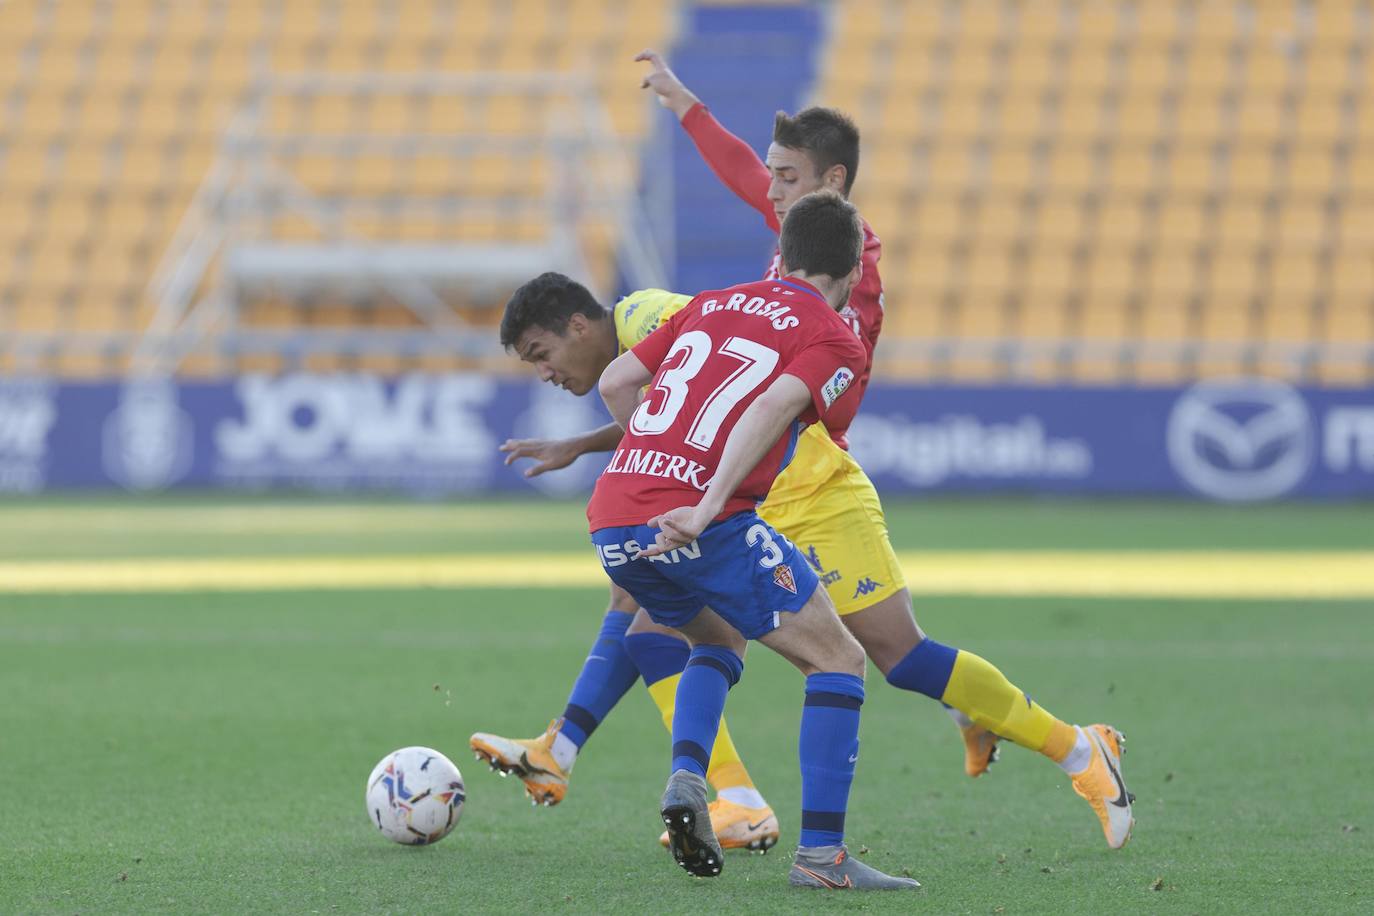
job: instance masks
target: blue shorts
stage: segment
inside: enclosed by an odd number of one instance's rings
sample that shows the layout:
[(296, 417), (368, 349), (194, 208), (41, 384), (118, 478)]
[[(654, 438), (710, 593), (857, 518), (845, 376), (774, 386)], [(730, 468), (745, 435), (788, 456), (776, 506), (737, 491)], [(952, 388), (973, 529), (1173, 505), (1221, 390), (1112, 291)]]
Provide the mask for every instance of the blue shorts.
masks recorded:
[(659, 529), (644, 525), (601, 528), (591, 535), (602, 565), (613, 582), (631, 594), (658, 624), (675, 628), (687, 624), (707, 605), (749, 639), (757, 639), (778, 627), (780, 612), (798, 612), (818, 586), (817, 575), (795, 546), (752, 511), (744, 511), (709, 525), (696, 541), (660, 557), (636, 558), (638, 551), (652, 544)]

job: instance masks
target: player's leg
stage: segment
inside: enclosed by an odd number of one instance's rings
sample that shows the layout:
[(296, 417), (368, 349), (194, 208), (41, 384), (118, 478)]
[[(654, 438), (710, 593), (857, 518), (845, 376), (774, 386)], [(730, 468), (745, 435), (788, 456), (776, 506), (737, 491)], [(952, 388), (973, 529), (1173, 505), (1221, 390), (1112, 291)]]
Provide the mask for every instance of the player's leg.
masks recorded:
[(474, 733), (469, 744), (477, 756), (503, 775), (514, 774), (522, 780), (532, 803), (550, 806), (559, 803), (566, 794), (569, 776), (581, 748), (610, 711), (638, 678), (639, 672), (624, 645), (624, 638), (639, 605), (624, 592), (613, 588), (610, 604), (596, 638), (573, 685), (561, 717), (555, 718), (542, 736), (529, 739), (512, 739), (489, 733)]
[(860, 646), (839, 622), (826, 591), (815, 584), (810, 598), (796, 613), (782, 617), (779, 626), (759, 639), (791, 662), (807, 677), (799, 740), (802, 781), (802, 823), (799, 846), (788, 880), (792, 885), (828, 889), (892, 889), (920, 887), (913, 879), (889, 876), (850, 857), (843, 841), (848, 798), (859, 753), (858, 731), (864, 694), (864, 655)]
[[(868, 609), (892, 604), (891, 598), (905, 590), (904, 576), (886, 534), (886, 525), (875, 490), (855, 461), (828, 441), (808, 442), (811, 465), (826, 476), (816, 486), (772, 492), (758, 514), (794, 541), (826, 588), (843, 623), (867, 615), (872, 625), (854, 631), (864, 648), (884, 672), (909, 651), (922, 638), (907, 608), (900, 617), (874, 619)], [(997, 737), (960, 711), (946, 706), (963, 737), (966, 774), (980, 776), (997, 757)]]
[[(990, 662), (967, 650), (942, 645), (926, 637), (912, 614), (910, 596), (888, 534), (877, 493), (860, 468), (852, 462), (815, 499), (830, 510), (824, 515), (843, 518), (844, 541), (827, 543), (828, 552), (859, 580), (852, 588), (839, 588), (841, 619), (892, 685), (933, 698), (964, 718), (959, 723), (965, 739), (965, 768), (970, 775), (980, 775), (995, 758), (996, 739), (1000, 737), (1047, 756), (1073, 778), (1075, 787), (1097, 812), (1109, 844), (1115, 848), (1125, 843), (1130, 831), (1129, 793), (1118, 789), (1120, 743), (1116, 731), (1106, 726), (1081, 728), (1059, 720), (1034, 701)], [(1108, 751), (1098, 750), (1093, 734), (1098, 734)], [(835, 531), (830, 524), (820, 535)]]
[(739, 632), (706, 607), (690, 621), (678, 626), (691, 642), (690, 656), (677, 685), (672, 726), (672, 748), (669, 780), (659, 808), (668, 836), (668, 845), (679, 865), (698, 877), (718, 876), (723, 865), (721, 846), (706, 804), (706, 775), (729, 690), (742, 676), (745, 641)]
[[(707, 781), (716, 791), (717, 797), (709, 806), (712, 826), (723, 848), (742, 848), (763, 852), (775, 845), (779, 835), (779, 825), (774, 812), (755, 786), (722, 718), (719, 725), (706, 774)], [(691, 652), (689, 642), (678, 631), (656, 625), (646, 611), (640, 609), (626, 634), (625, 645), (658, 709), (666, 730), (671, 734), (677, 689)], [(660, 837), (660, 843), (667, 847), (670, 838), (666, 830)]]

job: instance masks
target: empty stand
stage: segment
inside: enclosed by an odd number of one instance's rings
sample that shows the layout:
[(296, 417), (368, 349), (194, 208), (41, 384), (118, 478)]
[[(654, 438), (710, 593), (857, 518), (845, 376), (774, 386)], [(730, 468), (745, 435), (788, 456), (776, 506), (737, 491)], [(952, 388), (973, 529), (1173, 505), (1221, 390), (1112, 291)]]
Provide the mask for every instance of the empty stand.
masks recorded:
[[(93, 0), (71, 4), (48, 0), (13, 0), (0, 6), (0, 216), (0, 331), (47, 331), (62, 339), (22, 366), (7, 356), (6, 369), (109, 375), (125, 369), (129, 343), (147, 327), (154, 312), (146, 290), (155, 267), (213, 162), (228, 122), (262, 74), (435, 73), (547, 70), (585, 73), (600, 88), (616, 132), (632, 144), (646, 132), (648, 112), (633, 55), (644, 46), (663, 46), (673, 23), (671, 4), (578, 0)], [(518, 207), (499, 208), (499, 202), (542, 195), (550, 163), (506, 158), (459, 170), (419, 155), (410, 160), (357, 158), (351, 168), (315, 167), (304, 150), (291, 170), (311, 186), (387, 194), (432, 192), (442, 202), (493, 202), (488, 227), (411, 217), (398, 225), (378, 218), (368, 227), (380, 237), (456, 243), (481, 240), (500, 228), (508, 236), (530, 239), (545, 230)], [(543, 129), (548, 114), (518, 92), (477, 105), (433, 96), (424, 104), (393, 97), (370, 105), (320, 96), (280, 115), (293, 127), (391, 135), (411, 129), (460, 133), (476, 129), (518, 137)], [(406, 319), (400, 304), (380, 297), (331, 316), (366, 327), (390, 327)], [(242, 321), (289, 325), (286, 303), (269, 299), (246, 311)], [(586, 231), (602, 262), (594, 269), (611, 276), (615, 246), (604, 239), (609, 227), (592, 223)], [(191, 373), (248, 369), (247, 356), (196, 359), (182, 367)], [(284, 238), (306, 240), (318, 231), (298, 222), (281, 226)], [(254, 365), (277, 366), (280, 360), (257, 357)], [(63, 349), (82, 355), (58, 358)], [(471, 313), (489, 323), (490, 313)]]
[[(853, 196), (886, 244), (882, 268), (889, 307), (886, 336), (928, 343), (891, 348), (885, 371), (925, 376), (934, 363), (956, 378), (1171, 382), (1202, 372), (1269, 371), (1303, 379), (1374, 380), (1374, 341), (1369, 329), (1374, 287), (1374, 6), (1369, 1), (1249, 3), (1202, 0), (1085, 3), (1068, 0), (982, 0), (922, 3), (866, 0), (835, 5), (834, 31), (814, 98), (854, 112), (864, 132), (864, 164)], [(1016, 342), (1065, 342), (1061, 359), (1023, 359)]]

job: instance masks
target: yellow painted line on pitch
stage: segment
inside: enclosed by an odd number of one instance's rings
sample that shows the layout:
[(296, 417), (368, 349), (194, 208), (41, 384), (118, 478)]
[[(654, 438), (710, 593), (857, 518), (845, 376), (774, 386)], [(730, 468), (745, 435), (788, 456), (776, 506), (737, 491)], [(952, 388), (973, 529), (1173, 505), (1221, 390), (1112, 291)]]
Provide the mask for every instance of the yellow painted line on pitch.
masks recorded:
[[(1374, 599), (1374, 551), (1321, 552), (1027, 551), (906, 552), (900, 556), (914, 594), (1036, 596), (1291, 599), (1295, 598)], [(254, 557), (207, 559), (129, 559), (82, 562), (34, 561), (0, 563), (0, 594), (384, 589), (405, 588), (555, 588), (604, 585), (606, 581), (593, 553), (296, 557)]]

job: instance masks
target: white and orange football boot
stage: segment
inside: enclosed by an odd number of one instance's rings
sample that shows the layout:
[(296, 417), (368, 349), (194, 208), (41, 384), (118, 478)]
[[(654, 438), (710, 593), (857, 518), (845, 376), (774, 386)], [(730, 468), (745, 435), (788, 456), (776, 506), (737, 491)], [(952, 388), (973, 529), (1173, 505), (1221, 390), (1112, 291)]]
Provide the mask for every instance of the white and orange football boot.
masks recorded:
[(1121, 774), (1121, 758), (1125, 749), (1125, 736), (1109, 725), (1096, 724), (1082, 728), (1091, 746), (1091, 758), (1088, 766), (1083, 772), (1071, 777), (1075, 792), (1089, 802), (1101, 823), (1109, 848), (1120, 849), (1130, 838), (1134, 822), (1131, 806), (1135, 798), (1127, 789)]
[(565, 796), (568, 785), (568, 775), (559, 765), (551, 751), (552, 745), (562, 725), (562, 718), (553, 719), (543, 736), (530, 739), (511, 739), (488, 733), (474, 733), (470, 739), (470, 746), (478, 758), (487, 762), (493, 771), (500, 772), (502, 776), (516, 775), (523, 782), (531, 804), (549, 806), (557, 805)]
[(965, 745), (965, 772), (970, 778), (975, 778), (987, 772), (990, 766), (998, 761), (1000, 753), (998, 748), (999, 736), (974, 723), (967, 726), (959, 726)]
[[(765, 853), (777, 843), (780, 834), (778, 821), (771, 807), (750, 808), (718, 797), (708, 805), (711, 824), (718, 841), (723, 849), (736, 848)], [(660, 846), (669, 847), (669, 838), (666, 830), (660, 837)]]

